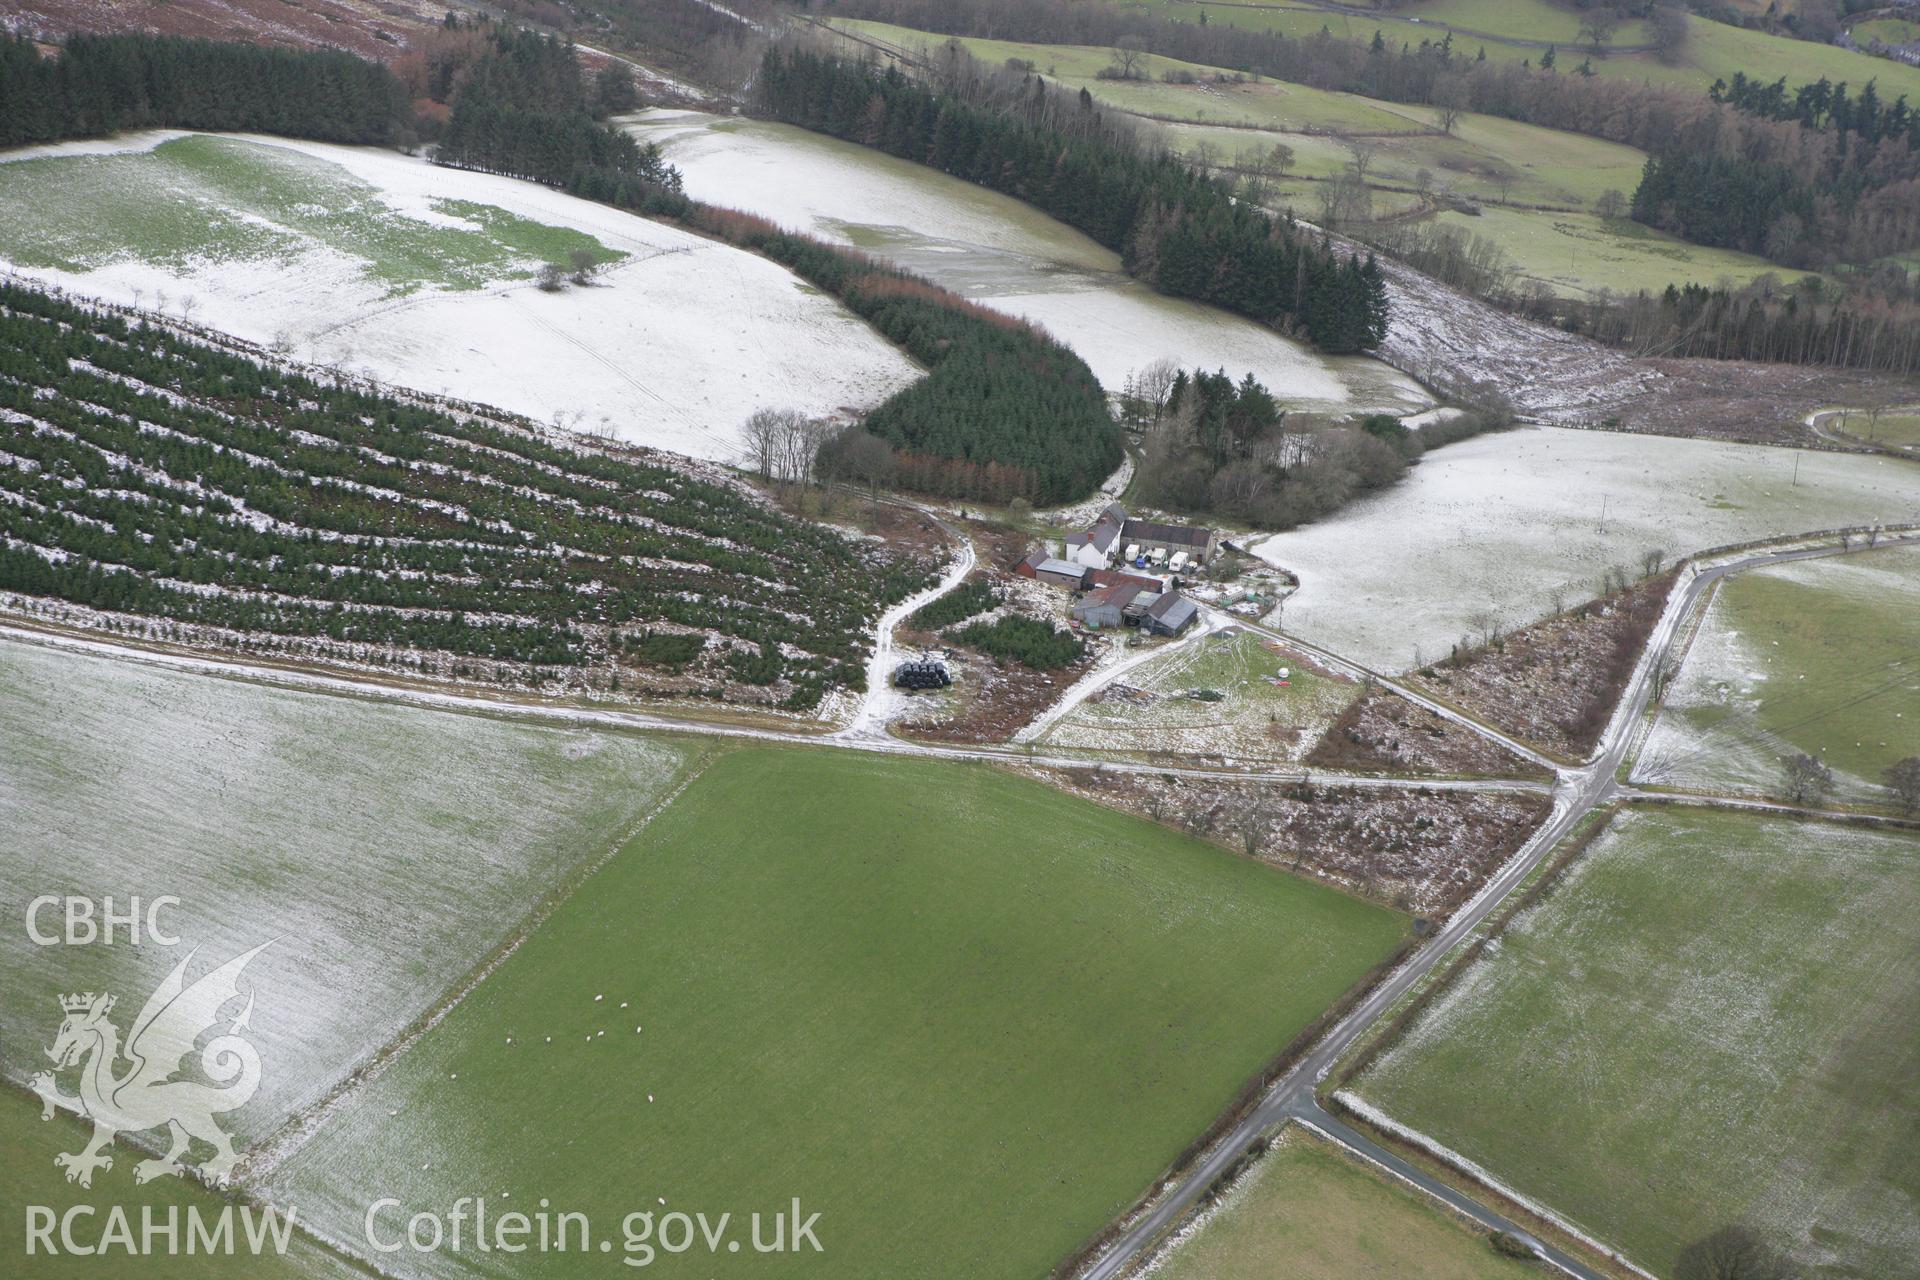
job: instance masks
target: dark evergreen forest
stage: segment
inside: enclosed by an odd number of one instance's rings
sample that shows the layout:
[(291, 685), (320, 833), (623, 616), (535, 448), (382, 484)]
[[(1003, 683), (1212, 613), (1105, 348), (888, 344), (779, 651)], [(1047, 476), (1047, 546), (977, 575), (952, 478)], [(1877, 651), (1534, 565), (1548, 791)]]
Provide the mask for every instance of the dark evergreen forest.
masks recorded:
[(342, 143), (384, 145), (405, 139), (410, 115), (407, 96), (399, 80), (384, 67), (344, 52), (321, 50), (300, 51), (182, 37), (146, 35), (72, 36), (57, 58), (43, 58), (30, 39), (0, 34), (0, 148), (151, 127), (257, 132)]
[(697, 205), (688, 213), (688, 225), (776, 260), (843, 303), (931, 370), (928, 376), (885, 401), (867, 417), (864, 428), (893, 449), (884, 479), (891, 484), (929, 494), (1003, 502), (1018, 498), (1045, 505), (1073, 500), (1094, 490), (1121, 462), (1124, 448), (1102, 389), (1083, 359), (1039, 329), (961, 298), (910, 273), (734, 210)]
[(685, 210), (679, 173), (663, 161), (655, 144), (640, 145), (631, 135), (595, 117), (608, 106), (606, 95), (592, 93), (569, 43), (533, 32), (495, 27), (489, 50), (473, 64), (455, 98), (452, 118), (434, 156), (438, 163), (508, 175), (560, 188), (592, 200), (652, 212), (678, 213)]

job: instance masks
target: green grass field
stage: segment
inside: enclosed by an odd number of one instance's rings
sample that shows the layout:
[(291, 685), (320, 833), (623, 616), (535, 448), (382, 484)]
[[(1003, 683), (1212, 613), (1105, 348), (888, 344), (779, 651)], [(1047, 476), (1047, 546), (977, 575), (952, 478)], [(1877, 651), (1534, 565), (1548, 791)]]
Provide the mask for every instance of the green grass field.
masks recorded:
[[(627, 1211), (767, 1212), (801, 1198), (825, 1250), (778, 1260), (697, 1252), (655, 1261), (665, 1275), (974, 1276), (1039, 1276), (1121, 1209), (1217, 1114), (1243, 1080), (1396, 943), (1404, 918), (1178, 835), (988, 768), (797, 749), (745, 749), (724, 756), (451, 1014), (275, 1172), (273, 1190), (341, 1238), (359, 1239), (370, 1188), (420, 1208), (478, 1192), (584, 1211), (609, 1234)], [(507, 1274), (501, 1261), (407, 1260), (410, 1275)], [(564, 1256), (516, 1260), (515, 1277), (570, 1273)]]
[(1920, 1044), (1910, 1032), (1920, 1018), (1920, 971), (1911, 942), (1920, 914), (1920, 836), (1717, 811), (1648, 809), (1625, 813), (1541, 901), (1518, 918), (1357, 1084), (1361, 1096), (1664, 1275), (1685, 1243), (1740, 1220), (1792, 1255), (1811, 1278), (1920, 1275), (1920, 1127)]
[[(1130, 673), (1123, 682), (1155, 696), (1146, 706), (1117, 696), (1082, 704), (1044, 736), (1052, 744), (1123, 752), (1223, 753), (1238, 758), (1297, 760), (1311, 750), (1331, 723), (1361, 693), (1357, 684), (1303, 667), (1301, 659), (1247, 630), (1233, 636), (1211, 635), (1192, 642)], [(1225, 694), (1220, 701), (1196, 700), (1186, 695), (1197, 688)], [(1272, 683), (1282, 668), (1289, 671), (1285, 687)]]
[[(95, 1280), (356, 1280), (367, 1273), (318, 1245), (300, 1229), (297, 1213), (284, 1255), (277, 1252), (266, 1234), (258, 1255), (238, 1243), (239, 1252), (186, 1255), (189, 1212), (197, 1212), (207, 1231), (218, 1231), (218, 1217), (231, 1203), (196, 1182), (164, 1177), (135, 1187), (130, 1170), (140, 1154), (121, 1146), (113, 1169), (99, 1174), (91, 1191), (67, 1184), (54, 1164), (54, 1155), (81, 1150), (91, 1128), (65, 1112), (43, 1122), (39, 1100), (9, 1086), (0, 1086), (0, 1206), (0, 1257), (5, 1275), (22, 1280), (91, 1277)], [(99, 1244), (115, 1207), (125, 1214), (138, 1242), (146, 1210), (163, 1225), (171, 1211), (179, 1225), (179, 1255), (168, 1255), (163, 1236), (155, 1236), (156, 1250), (136, 1255), (116, 1244), (97, 1256), (68, 1256), (57, 1227), (50, 1240), (59, 1253), (50, 1255), (36, 1237), (34, 1254), (28, 1255), (28, 1205), (51, 1209), (57, 1220), (79, 1206), (93, 1209), (72, 1218), (75, 1242), (86, 1248)], [(241, 1208), (235, 1205), (231, 1231), (236, 1242), (247, 1240)]]
[(1920, 548), (1898, 547), (1739, 574), (1722, 586), (1706, 615), (1635, 772), (1662, 784), (1774, 793), (1781, 789), (1780, 756), (1800, 752), (1815, 754), (1836, 772), (1842, 800), (1888, 803), (1880, 774), (1898, 759), (1920, 753)]
[(1882, 412), (1877, 419), (1872, 419), (1864, 412), (1851, 415), (1847, 421), (1835, 424), (1845, 431), (1864, 439), (1902, 445), (1920, 445), (1920, 412)]
[(1591, 214), (1540, 213), (1485, 204), (1479, 217), (1450, 212), (1436, 214), (1436, 220), (1488, 238), (1501, 245), (1521, 275), (1543, 282), (1558, 294), (1591, 293), (1603, 288), (1619, 293), (1662, 290), (1670, 283), (1692, 282), (1741, 286), (1768, 272), (1788, 281), (1802, 274), (1741, 252), (1692, 244), (1625, 219), (1607, 220)]
[(337, 165), (284, 148), (209, 135), (187, 135), (146, 151), (27, 159), (0, 164), (0, 257), (25, 265), (85, 272), (126, 256), (180, 268), (208, 262), (283, 258), (318, 247), (364, 261), (367, 273), (397, 295), (427, 284), (473, 290), (494, 279), (530, 278), (529, 261), (568, 262), (570, 252), (581, 249), (602, 263), (625, 257), (585, 233), (543, 224), (491, 207), (453, 200), (433, 201), (434, 221), (404, 214)]
[(1920, 21), (1891, 17), (1880, 17), (1853, 24), (1849, 29), (1854, 38), (1864, 47), (1874, 40), (1889, 45), (1903, 45), (1920, 41)]
[[(1212, 24), (1277, 31), (1295, 37), (1309, 37), (1325, 29), (1342, 38), (1369, 40), (1377, 29), (1390, 41), (1417, 44), (1424, 39), (1439, 41), (1449, 28), (1458, 28), (1453, 47), (1473, 57), (1483, 46), (1489, 59), (1537, 64), (1543, 52), (1539, 41), (1557, 44), (1557, 66), (1569, 72), (1590, 54), (1578, 40), (1578, 18), (1572, 10), (1541, 0), (1412, 0), (1389, 13), (1361, 16), (1318, 7), (1309, 0), (1276, 0), (1272, 3), (1201, 4), (1188, 0), (1118, 0), (1122, 4), (1154, 10), (1180, 21), (1199, 22), (1202, 11)], [(1777, 36), (1694, 17), (1690, 20), (1688, 42), (1670, 66), (1649, 52), (1616, 52), (1591, 58), (1597, 75), (1704, 90), (1716, 79), (1730, 79), (1737, 70), (1767, 82), (1786, 75), (1791, 86), (1825, 77), (1858, 85), (1877, 78), (1881, 95), (1889, 101), (1902, 93), (1920, 100), (1920, 68), (1833, 46)], [(1609, 48), (1630, 48), (1650, 42), (1644, 23), (1626, 23), (1610, 37)]]
[[(1279, 141), (1295, 150), (1295, 174), (1318, 177), (1337, 175), (1352, 159), (1352, 150), (1337, 134), (1363, 135), (1373, 151), (1376, 180), (1412, 185), (1423, 168), (1432, 184), (1475, 198), (1587, 206), (1610, 188), (1630, 193), (1640, 176), (1646, 155), (1632, 148), (1489, 116), (1462, 115), (1452, 136), (1442, 134), (1435, 110), (1269, 80), (1236, 84), (1168, 84), (1158, 78), (1173, 67), (1210, 77), (1220, 69), (1156, 58), (1143, 59), (1144, 81), (1100, 80), (1096, 74), (1113, 60), (1111, 49), (970, 39), (962, 41), (979, 59), (996, 62), (1017, 57), (1121, 110), (1173, 125), (1168, 136), (1185, 143), (1207, 142), (1229, 161), (1248, 149), (1268, 150)], [(897, 48), (920, 49), (939, 42), (921, 31), (874, 22), (846, 21), (837, 25)], [(1497, 171), (1514, 175), (1504, 188), (1491, 177)]]
[[(1563, 295), (1664, 289), (1670, 283), (1743, 286), (1762, 274), (1796, 275), (1757, 256), (1687, 243), (1631, 221), (1601, 219), (1589, 210), (1609, 190), (1630, 196), (1640, 178), (1646, 155), (1634, 148), (1490, 116), (1464, 114), (1446, 136), (1433, 109), (1266, 80), (1236, 84), (1169, 85), (1157, 78), (1172, 67), (1212, 76), (1219, 69), (1149, 57), (1141, 63), (1148, 81), (1100, 80), (1096, 73), (1112, 62), (1112, 49), (971, 39), (961, 41), (982, 60), (1022, 59), (1071, 88), (1086, 88), (1097, 100), (1134, 115), (1183, 153), (1220, 165), (1252, 167), (1280, 144), (1294, 152), (1289, 176), (1275, 183), (1269, 202), (1318, 218), (1325, 182), (1353, 164), (1356, 146), (1368, 151), (1375, 218), (1397, 216), (1420, 208), (1423, 192), (1457, 195), (1481, 204), (1481, 216), (1447, 212), (1434, 216), (1500, 244), (1521, 274)], [(941, 40), (921, 31), (875, 22), (841, 21), (839, 26), (887, 46), (917, 52)]]
[[(244, 975), (258, 993), (251, 1021), (265, 1067), (258, 1095), (229, 1119), (240, 1147), (252, 1145), (400, 1032), (505, 937), (578, 866), (606, 855), (678, 777), (692, 752), (669, 741), (541, 728), (258, 686), (0, 641), (0, 724), (5, 725), (0, 810), (7, 869), (0, 896), (0, 1013), (6, 1078), (18, 1085), (36, 1070), (61, 1021), (60, 994), (88, 990), (115, 992), (124, 1034), (147, 996), (191, 949), (201, 948), (195, 971), (275, 938)], [(29, 900), (44, 895), (178, 900), (160, 919), (180, 945), (51, 946), (34, 946), (23, 928)], [(59, 931), (58, 908), (38, 920), (42, 932)]]
[(1198, 1228), (1172, 1249), (1153, 1269), (1155, 1280), (1370, 1280), (1416, 1276), (1423, 1280), (1522, 1280), (1542, 1274), (1531, 1265), (1495, 1254), (1485, 1237), (1454, 1218), (1418, 1192), (1388, 1178), (1324, 1142), (1291, 1127)]

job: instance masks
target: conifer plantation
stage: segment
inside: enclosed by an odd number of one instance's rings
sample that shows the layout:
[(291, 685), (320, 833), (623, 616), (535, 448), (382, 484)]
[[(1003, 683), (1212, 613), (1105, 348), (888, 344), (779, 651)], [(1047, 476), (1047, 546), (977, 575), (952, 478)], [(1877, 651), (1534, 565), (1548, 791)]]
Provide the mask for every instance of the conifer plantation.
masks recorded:
[(865, 631), (880, 608), (927, 581), (918, 561), (854, 543), (828, 527), (790, 518), (738, 488), (679, 468), (653, 455), (572, 451), (518, 424), (316, 378), (16, 285), (0, 283), (0, 444), (17, 464), (0, 470), (0, 589), (118, 616), (113, 628), (257, 651), (433, 670), (474, 678), (543, 679), (623, 688), (661, 666), (692, 678), (692, 691), (725, 697), (727, 684), (775, 685), (786, 706), (809, 707), (831, 686), (864, 686)]
[(386, 68), (348, 53), (328, 50), (294, 50), (192, 38), (150, 35), (72, 36), (56, 58), (43, 58), (31, 39), (0, 34), (0, 148), (153, 127), (256, 132), (339, 143), (385, 145), (406, 139), (410, 112), (402, 83)]

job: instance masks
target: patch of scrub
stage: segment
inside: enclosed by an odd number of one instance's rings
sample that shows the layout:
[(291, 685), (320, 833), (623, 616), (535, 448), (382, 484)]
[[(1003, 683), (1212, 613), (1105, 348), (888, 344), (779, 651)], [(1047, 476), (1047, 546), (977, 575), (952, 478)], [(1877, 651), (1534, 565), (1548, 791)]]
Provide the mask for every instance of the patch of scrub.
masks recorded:
[(869, 148), (785, 125), (678, 111), (650, 111), (628, 121), (641, 138), (661, 143), (696, 198), (757, 213), (790, 227), (869, 250), (971, 298), (1041, 325), (1081, 355), (1108, 389), (1117, 392), (1130, 373), (1165, 357), (1185, 367), (1224, 368), (1236, 378), (1250, 371), (1294, 407), (1339, 413), (1368, 411), (1417, 412), (1433, 401), (1415, 382), (1373, 359), (1328, 359), (1254, 322), (1211, 307), (1158, 294), (1122, 273), (1118, 255), (1018, 200)]
[(1645, 554), (1660, 549), (1668, 559), (1711, 547), (1831, 528), (1920, 520), (1920, 492), (1908, 463), (1896, 459), (1618, 433), (1541, 428), (1476, 437), (1429, 454), (1396, 486), (1316, 523), (1256, 542), (1256, 555), (1298, 574), (1302, 588), (1287, 601), (1287, 628), (1380, 670), (1401, 671), (1444, 657), (1455, 642), (1496, 620), (1505, 631), (1555, 611), (1554, 602), (1571, 603), (1601, 595), (1602, 578), (1616, 565), (1638, 574)]
[[(113, 992), (122, 1033), (170, 969), (198, 947), (194, 972), (273, 939), (242, 979), (256, 990), (250, 1033), (264, 1064), (258, 1095), (232, 1117), (237, 1146), (253, 1144), (392, 1039), (496, 945), (578, 866), (605, 856), (687, 765), (687, 751), (663, 739), (559, 730), (261, 686), (0, 640), (0, 831), (6, 832), (7, 868), (0, 906), (12, 926), (0, 932), (0, 1023), (8, 1030), (5, 1078), (15, 1085), (46, 1065), (31, 1046), (50, 1042), (61, 1018), (58, 996), (80, 990)], [(29, 900), (44, 895), (154, 899), (178, 898), (159, 918), (179, 946), (34, 946), (23, 929)], [(59, 930), (56, 909), (40, 916), (41, 931)]]
[[(789, 408), (832, 417), (869, 407), (917, 379), (921, 371), (862, 321), (766, 259), (636, 216), (512, 178), (442, 168), (394, 152), (270, 138), (147, 133), (114, 150), (81, 143), (34, 150), (0, 165), (0, 264), (73, 292), (165, 312), (315, 362), (412, 389), (495, 406), (539, 421), (711, 459), (737, 459), (743, 421), (758, 408)], [(568, 263), (580, 251), (602, 264), (594, 285), (544, 293), (532, 280), (541, 262)]]
[(1729, 1223), (1747, 1223), (1819, 1280), (1853, 1276), (1915, 1277), (1920, 1251), (1920, 1166), (1913, 1161), (1920, 1101), (1920, 1041), (1899, 1031), (1920, 1020), (1920, 975), (1910, 942), (1920, 914), (1920, 836), (1726, 811), (1656, 808), (1626, 812), (1536, 906), (1521, 914), (1356, 1085), (1366, 1102), (1445, 1145), (1660, 1275), (1669, 1273), (1679, 1249)]

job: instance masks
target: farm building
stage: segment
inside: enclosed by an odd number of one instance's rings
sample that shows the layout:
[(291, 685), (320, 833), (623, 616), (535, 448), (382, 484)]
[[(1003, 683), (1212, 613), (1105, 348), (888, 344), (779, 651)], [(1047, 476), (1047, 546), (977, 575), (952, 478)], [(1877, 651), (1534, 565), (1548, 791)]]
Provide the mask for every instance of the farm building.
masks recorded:
[(1068, 535), (1065, 541), (1064, 558), (1092, 568), (1107, 569), (1118, 551), (1123, 529), (1124, 511), (1116, 507), (1110, 507), (1088, 531)]
[(1166, 589), (1166, 583), (1164, 579), (1137, 573), (1130, 573), (1108, 569), (1094, 569), (1089, 571), (1086, 578), (1089, 589), (1109, 587), (1123, 583), (1130, 583), (1147, 592), (1158, 593)]
[(1211, 528), (1185, 526), (1128, 518), (1122, 528), (1122, 540), (1127, 547), (1137, 546), (1142, 553), (1160, 551), (1170, 556), (1183, 551), (1194, 562), (1204, 563), (1213, 553), (1216, 534)]
[(1146, 605), (1140, 624), (1154, 635), (1177, 636), (1194, 622), (1198, 615), (1198, 608), (1193, 602), (1176, 591), (1167, 591), (1156, 597)]
[(1088, 568), (1081, 564), (1053, 557), (1044, 550), (1035, 550), (1012, 568), (1014, 573), (1077, 590), (1084, 586)]
[(1111, 629), (1121, 627), (1125, 620), (1125, 611), (1143, 592), (1143, 588), (1132, 582), (1119, 582), (1090, 592), (1071, 608), (1070, 616), (1089, 628)]
[(1144, 557), (1163, 561), (1181, 555), (1197, 565), (1209, 559), (1215, 548), (1215, 531), (1207, 528), (1185, 526), (1131, 518), (1124, 507), (1116, 503), (1106, 507), (1089, 529), (1067, 535), (1062, 558), (1104, 571), (1118, 559), (1135, 562)]

